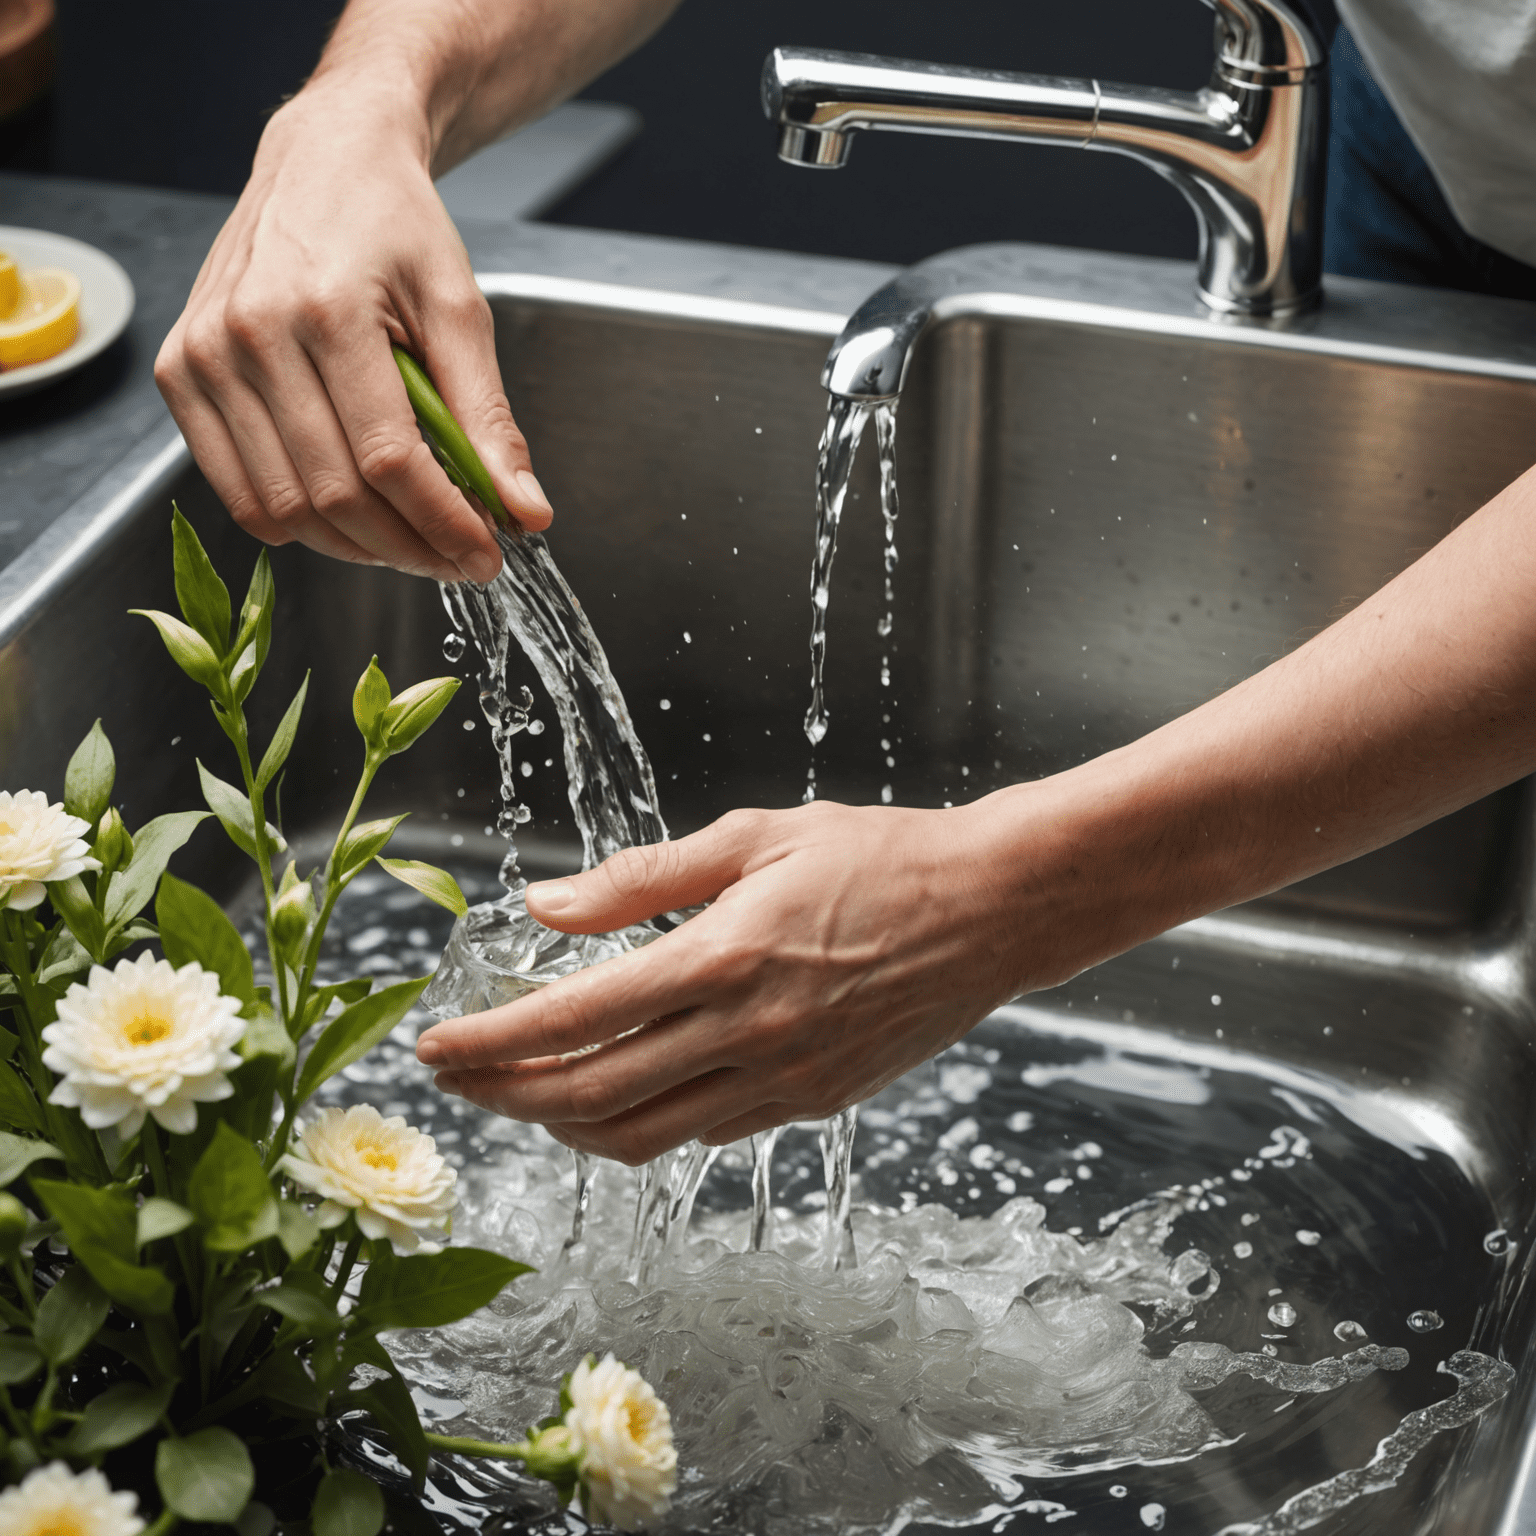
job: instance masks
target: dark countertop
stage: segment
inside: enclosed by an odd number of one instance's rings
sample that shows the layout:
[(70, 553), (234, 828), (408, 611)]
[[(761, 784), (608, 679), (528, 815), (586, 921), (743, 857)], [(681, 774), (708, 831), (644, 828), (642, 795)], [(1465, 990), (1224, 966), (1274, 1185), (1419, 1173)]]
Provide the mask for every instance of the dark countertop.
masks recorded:
[(0, 568), (8, 564), (96, 482), (169, 418), (151, 373), (159, 345), (179, 314), (205, 253), (234, 203), (230, 198), (0, 172), (0, 223), (43, 229), (76, 237), (111, 254), (127, 270), (136, 290), (135, 309), (125, 334), (82, 369), (13, 402), (0, 397)]

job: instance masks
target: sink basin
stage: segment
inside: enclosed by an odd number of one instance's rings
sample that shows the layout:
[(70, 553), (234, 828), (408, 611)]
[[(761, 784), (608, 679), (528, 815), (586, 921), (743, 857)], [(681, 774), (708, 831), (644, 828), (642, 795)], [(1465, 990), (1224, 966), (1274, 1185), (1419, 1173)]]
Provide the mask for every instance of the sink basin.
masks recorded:
[[(1187, 266), (1015, 246), (973, 253), (974, 287), (955, 293), (920, 345), (899, 413), (899, 552), (889, 688), (881, 687), (882, 533), (871, 442), (855, 472), (832, 588), (827, 672), (832, 728), (817, 757), (823, 797), (937, 805), (1073, 765), (1169, 720), (1296, 645), (1380, 585), (1525, 468), (1536, 405), (1536, 324), (1522, 305), (1338, 281), (1307, 328), (1281, 332), (1214, 322), (1191, 311)], [(654, 763), (668, 824), (685, 832), (738, 804), (795, 804), (805, 781), (812, 480), (826, 400), (816, 380), (828, 344), (878, 268), (547, 230), (521, 247), (474, 241), (512, 405), (559, 516), (550, 544), (604, 643)], [(1397, 1486), (1335, 1518), (1328, 1531), (1507, 1533), (1534, 1530), (1532, 1381), (1533, 1124), (1532, 821), (1528, 789), (1518, 785), (1371, 856), (1248, 906), (1202, 919), (998, 1016), (990, 1025), (1092, 1050), (1254, 1061), (1391, 1107), (1466, 1183), (1470, 1227), (1506, 1229), (1519, 1246), (1495, 1257), (1472, 1241), (1446, 1259), (1468, 1322), (1437, 1358), (1467, 1346), (1508, 1359), (1519, 1375), (1502, 1407), (1438, 1440)], [(194, 758), (223, 761), (224, 738), (133, 607), (170, 607), (168, 500), (177, 498), (223, 570), (244, 576), (254, 555), (173, 437), (161, 435), (0, 578), (0, 783), (57, 789), (69, 751), (99, 714), (117, 746), (129, 824), (198, 802)], [(273, 556), (282, 605), (273, 659), (257, 696), (273, 722), (311, 663), (310, 705), (281, 798), (286, 832), (298, 843), (340, 818), (357, 754), (350, 690), (374, 652), (396, 686), (442, 671), (447, 618), (431, 585), (283, 549)], [(381, 773), (375, 806), (412, 812), (397, 851), (485, 866), (499, 858), (491, 748), (470, 688), (419, 746)], [(553, 734), (526, 742), (524, 866), (542, 874), (576, 858)], [(205, 828), (177, 868), (234, 901), (245, 871), (229, 845)], [(1389, 1261), (1399, 1234), (1364, 1205), (1358, 1237)]]

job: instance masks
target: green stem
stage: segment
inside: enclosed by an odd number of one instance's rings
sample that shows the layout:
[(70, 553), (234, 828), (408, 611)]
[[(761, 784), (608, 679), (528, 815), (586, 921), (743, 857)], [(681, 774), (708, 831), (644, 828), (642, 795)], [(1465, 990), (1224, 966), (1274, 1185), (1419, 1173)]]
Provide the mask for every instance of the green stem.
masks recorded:
[(15, 1436), (34, 1444), (30, 1426), (23, 1415), (14, 1405), (6, 1388), (0, 1384), (0, 1409), (9, 1423)]
[(265, 932), (279, 1000), (280, 1011), (286, 1024), (291, 1017), (287, 994), (287, 975), (275, 938), (272, 925), (272, 910), (274, 902), (274, 887), (272, 875), (272, 851), (267, 837), (263, 790), (258, 786), (250, 755), (248, 727), (241, 707), (235, 705), (230, 712), (236, 727), (233, 738), (253, 816), (253, 830), (257, 863), (264, 895)]
[(179, 1524), (179, 1518), (171, 1509), (166, 1508), (161, 1514), (144, 1532), (144, 1536), (166, 1536)]
[[(160, 1129), (152, 1117), (145, 1116), (140, 1136), (140, 1142), (155, 1193), (163, 1199), (172, 1199), (172, 1190), (160, 1138)], [(171, 1240), (188, 1287), (196, 1285), (200, 1278), (201, 1266), (194, 1263), (194, 1251), (184, 1231), (175, 1235)]]
[(18, 1256), (7, 1261), (7, 1266), (12, 1276), (20, 1298), (29, 1318), (36, 1316), (36, 1301), (31, 1276), (27, 1272)]
[(428, 1446), (437, 1451), (489, 1458), (526, 1460), (531, 1446), (526, 1440), (515, 1444), (496, 1443), (462, 1437), (444, 1436), (427, 1432), (424, 1437)]
[(358, 1255), (362, 1240), (361, 1233), (355, 1233), (349, 1241), (343, 1255), (336, 1280), (331, 1289), (330, 1298), (334, 1305), (343, 1294)]
[(477, 452), (445, 404), (429, 376), (415, 358), (396, 345), (392, 352), (406, 388), (408, 398), (419, 423), (428, 432), (451, 479), (477, 496), (501, 528), (509, 527), (511, 520)]

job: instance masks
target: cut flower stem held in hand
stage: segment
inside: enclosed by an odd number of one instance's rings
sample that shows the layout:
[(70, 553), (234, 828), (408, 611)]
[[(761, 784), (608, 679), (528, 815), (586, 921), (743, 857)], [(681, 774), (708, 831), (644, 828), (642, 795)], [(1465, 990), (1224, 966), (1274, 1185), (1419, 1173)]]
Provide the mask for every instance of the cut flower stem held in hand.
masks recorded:
[[(419, 1487), (433, 1449), (514, 1458), (595, 1513), (614, 1474), (630, 1493), (606, 1506), (638, 1521), (671, 1490), (622, 1449), (555, 1420), (511, 1447), (430, 1438), (382, 1336), (393, 1329), (445, 1327), (486, 1304), (528, 1267), (500, 1253), (447, 1245), (457, 1177), (430, 1137), (371, 1108), (311, 1108), (323, 1084), (381, 1042), (412, 1009), (428, 977), (375, 989), (371, 977), (322, 986), (316, 975), (326, 927), (345, 888), (372, 863), (457, 914), (466, 903), (450, 874), (426, 864), (382, 856), (402, 816), (362, 819), (377, 770), (430, 729), (460, 686), (456, 678), (427, 679), (397, 693), (373, 660), (353, 693), (361, 756), (357, 786), (321, 869), (301, 874), (271, 816), (303, 720), (307, 676), (268, 741), (254, 741), (245, 708), (273, 646), (277, 591), (262, 551), (239, 610), (189, 523), (176, 511), (171, 524), (178, 614), (145, 610), (174, 662), (207, 693), (235, 768), (198, 762), (205, 808), (163, 815), (130, 830), (114, 800), (118, 768), (107, 732), (97, 722), (69, 762), (59, 802), (29, 788), (0, 791), (0, 1141), (0, 1529), (36, 1536), (162, 1536), (179, 1521), (229, 1526), (257, 1496), (257, 1462), (311, 1458), (285, 1481), (313, 1497), (283, 1515), (323, 1536), (375, 1536), (387, 1518), (384, 1496), (366, 1475), (330, 1464), (314, 1425), (344, 1414), (366, 1414)], [(168, 871), (172, 856), (209, 820), (258, 869), (272, 986), (259, 985), (246, 944), (214, 898)], [(114, 1490), (100, 1468), (110, 1455), (112, 1472), (138, 1481)]]

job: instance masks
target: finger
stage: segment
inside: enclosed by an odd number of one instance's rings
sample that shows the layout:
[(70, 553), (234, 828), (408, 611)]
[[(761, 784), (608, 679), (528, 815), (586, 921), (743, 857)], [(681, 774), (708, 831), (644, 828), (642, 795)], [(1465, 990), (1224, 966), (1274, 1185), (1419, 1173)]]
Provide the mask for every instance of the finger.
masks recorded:
[(746, 1114), (717, 1124), (697, 1139), (710, 1146), (723, 1146), (789, 1123), (797, 1117), (795, 1109), (786, 1102), (770, 1102), (758, 1106)]
[(746, 859), (760, 843), (768, 812), (735, 812), (680, 840), (625, 849), (591, 870), (577, 875), (527, 886), (527, 909), (538, 921), (557, 930), (576, 933), (607, 932), (676, 909), (710, 900), (741, 877)]
[(355, 461), (351, 446), (320, 377), (306, 353), (279, 340), (248, 370), (245, 383), (267, 408), (276, 431), (292, 463), (314, 517), (394, 569), (450, 583), (464, 579), (466, 572), (430, 546), (364, 478)]
[[(703, 1011), (660, 1022), (592, 1052), (558, 1061), (552, 1068), (533, 1063), (525, 1070), (504, 1067), (481, 1070), (499, 1071), (497, 1113), (529, 1123), (606, 1121), (708, 1072), (734, 1064), (721, 1045), (725, 1036), (719, 1017)], [(475, 1073), (439, 1072), (437, 1085), (461, 1096)]]
[(750, 1112), (761, 1092), (751, 1073), (738, 1069), (722, 1069), (694, 1080), (604, 1122), (561, 1122), (546, 1126), (552, 1136), (569, 1147), (636, 1166), (691, 1140), (706, 1138), (715, 1126), (740, 1119)]
[(549, 526), (553, 516), (551, 505), (532, 469), (527, 442), (515, 423), (503, 386), (495, 349), (494, 325), (489, 306), (476, 287), (469, 289), (446, 314), (440, 299), (433, 302), (434, 324), (424, 340), (424, 364), (448, 407), (480, 457), (505, 506), (523, 527), (536, 532)]
[(204, 394), (184, 376), (163, 375), (157, 362), (157, 381), (200, 469), (235, 522), (249, 534), (275, 547), (297, 540), (320, 553), (359, 564), (377, 565), (377, 558), (317, 518), (283, 525), (269, 515), (247, 474), (235, 442), (222, 416)]
[(486, 523), (438, 465), (421, 434), (391, 352), (388, 334), (376, 324), (364, 324), (349, 314), (328, 313), (311, 317), (301, 329), (299, 338), (314, 365), (338, 417), (363, 480), (389, 504), (427, 545), (454, 564), (469, 579), (482, 584), (493, 580), (500, 568), (500, 552)]
[(434, 1025), (418, 1037), (417, 1060), (435, 1069), (503, 1066), (513, 1062), (540, 1063), (614, 1038), (656, 1019), (698, 1006), (709, 986), (697, 946), (677, 944), (687, 931), (683, 928), (639, 950), (627, 953), (557, 981), (499, 1008)]

